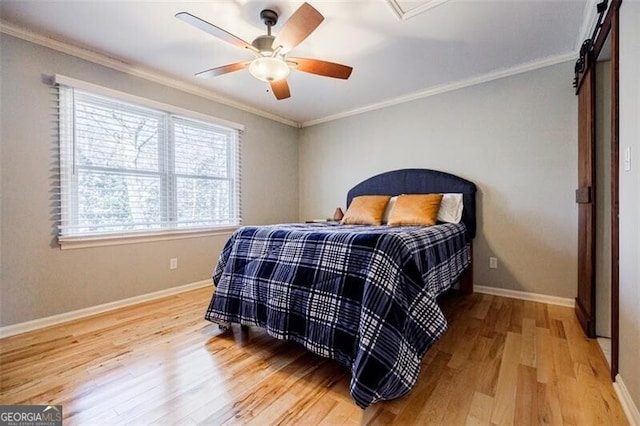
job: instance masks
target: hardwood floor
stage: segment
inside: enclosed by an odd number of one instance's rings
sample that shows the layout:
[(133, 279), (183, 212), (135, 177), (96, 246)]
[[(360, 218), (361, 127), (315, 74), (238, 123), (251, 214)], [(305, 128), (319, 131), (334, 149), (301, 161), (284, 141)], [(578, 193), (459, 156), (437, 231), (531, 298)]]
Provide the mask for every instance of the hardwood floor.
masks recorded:
[(622, 425), (627, 423), (609, 379), (609, 370), (597, 343), (584, 337), (572, 309), (481, 294), (449, 296), (442, 301), (451, 328), (426, 354), (418, 384), (408, 395), (396, 400), (378, 403), (363, 411), (353, 403), (348, 391), (350, 372), (336, 363), (316, 356), (293, 344), (272, 339), (257, 327), (245, 332), (236, 327), (226, 334), (202, 318), (212, 290), (200, 289), (133, 307), (1, 340), (0, 345), (0, 404), (62, 404), (65, 424), (304, 424), (497, 425), (560, 424), (575, 425), (598, 424)]

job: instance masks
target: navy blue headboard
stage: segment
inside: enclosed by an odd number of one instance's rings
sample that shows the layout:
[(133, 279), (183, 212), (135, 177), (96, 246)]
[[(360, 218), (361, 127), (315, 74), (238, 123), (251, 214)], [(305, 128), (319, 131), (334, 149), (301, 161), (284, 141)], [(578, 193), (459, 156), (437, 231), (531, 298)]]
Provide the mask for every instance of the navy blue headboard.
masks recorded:
[(358, 184), (348, 191), (347, 198), (347, 207), (349, 206), (353, 198), (360, 195), (390, 195), (432, 193), (462, 193), (464, 206), (462, 220), (466, 227), (470, 238), (474, 238), (476, 231), (476, 211), (475, 196), (477, 189), (474, 183), (454, 175), (444, 172), (426, 169), (401, 169), (380, 174), (372, 177)]

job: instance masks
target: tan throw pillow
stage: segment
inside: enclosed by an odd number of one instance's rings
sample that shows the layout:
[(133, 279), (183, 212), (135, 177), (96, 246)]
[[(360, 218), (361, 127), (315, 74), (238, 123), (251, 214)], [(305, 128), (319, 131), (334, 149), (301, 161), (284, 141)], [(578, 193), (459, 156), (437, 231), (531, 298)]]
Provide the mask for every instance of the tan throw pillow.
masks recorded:
[(381, 225), (383, 213), (388, 202), (391, 197), (383, 195), (367, 195), (354, 197), (341, 222), (343, 224), (377, 225)]
[(442, 194), (405, 194), (399, 196), (390, 214), (389, 218), (388, 225), (392, 226), (409, 225), (416, 225), (431, 226), (437, 224), (437, 216), (443, 196)]

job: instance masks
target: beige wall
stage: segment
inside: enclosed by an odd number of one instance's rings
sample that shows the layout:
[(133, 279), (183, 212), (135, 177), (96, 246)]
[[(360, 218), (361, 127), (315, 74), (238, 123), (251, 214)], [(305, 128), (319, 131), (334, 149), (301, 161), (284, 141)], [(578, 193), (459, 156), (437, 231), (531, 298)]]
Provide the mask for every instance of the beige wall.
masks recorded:
[[(0, 216), (1, 224), (0, 327), (209, 279), (220, 251), (229, 235), (60, 251), (56, 243), (52, 200), (56, 140), (54, 91), (45, 78), (57, 73), (147, 98), (239, 123), (245, 126), (242, 148), (243, 217), (246, 224), (258, 224), (296, 221), (298, 216), (297, 171), (297, 129), (67, 55), (4, 34), (0, 37), (1, 91), (1, 197)], [(179, 269), (169, 271), (169, 257), (179, 258)]]
[[(566, 63), (331, 122), (302, 129), (299, 150), (300, 219), (327, 217), (338, 206), (344, 207), (346, 190), (362, 180), (379, 172), (410, 167), (439, 169), (470, 179), (478, 185), (479, 231), (474, 244), (475, 284), (570, 298), (576, 295), (577, 210), (574, 200), (577, 176), (577, 101), (571, 86), (573, 64)], [(490, 255), (499, 258), (499, 268), (495, 270), (487, 268)]]
[[(637, 364), (640, 359), (640, 198), (640, 20), (640, 1), (623, 1), (620, 10), (620, 72), (619, 76), (620, 90), (620, 184), (619, 188), (620, 248), (619, 258), (620, 276), (619, 288), (620, 294), (620, 307), (619, 320), (620, 342), (619, 373), (637, 408), (640, 408), (640, 369)], [(624, 171), (624, 151), (628, 146), (631, 151), (631, 171)]]

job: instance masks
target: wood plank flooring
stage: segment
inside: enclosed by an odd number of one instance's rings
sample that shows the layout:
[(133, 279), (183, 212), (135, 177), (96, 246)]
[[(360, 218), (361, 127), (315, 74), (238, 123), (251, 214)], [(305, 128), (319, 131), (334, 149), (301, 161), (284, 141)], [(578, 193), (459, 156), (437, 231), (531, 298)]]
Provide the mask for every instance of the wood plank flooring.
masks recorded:
[(507, 425), (553, 424), (580, 425), (598, 424), (623, 425), (627, 423), (609, 379), (609, 369), (597, 343), (584, 337), (572, 309), (481, 294), (448, 296), (441, 302), (449, 320), (449, 331), (426, 354), (418, 384), (407, 396), (376, 404), (363, 411), (354, 404), (348, 392), (350, 373), (337, 363), (316, 356), (293, 344), (272, 339), (257, 327), (244, 331), (236, 327), (226, 334), (202, 318), (212, 290), (201, 289), (66, 324), (0, 340), (0, 404), (62, 404), (65, 425), (88, 424), (169, 424), (174, 425), (211, 424), (289, 424), (322, 425), (365, 424), (432, 425)]

